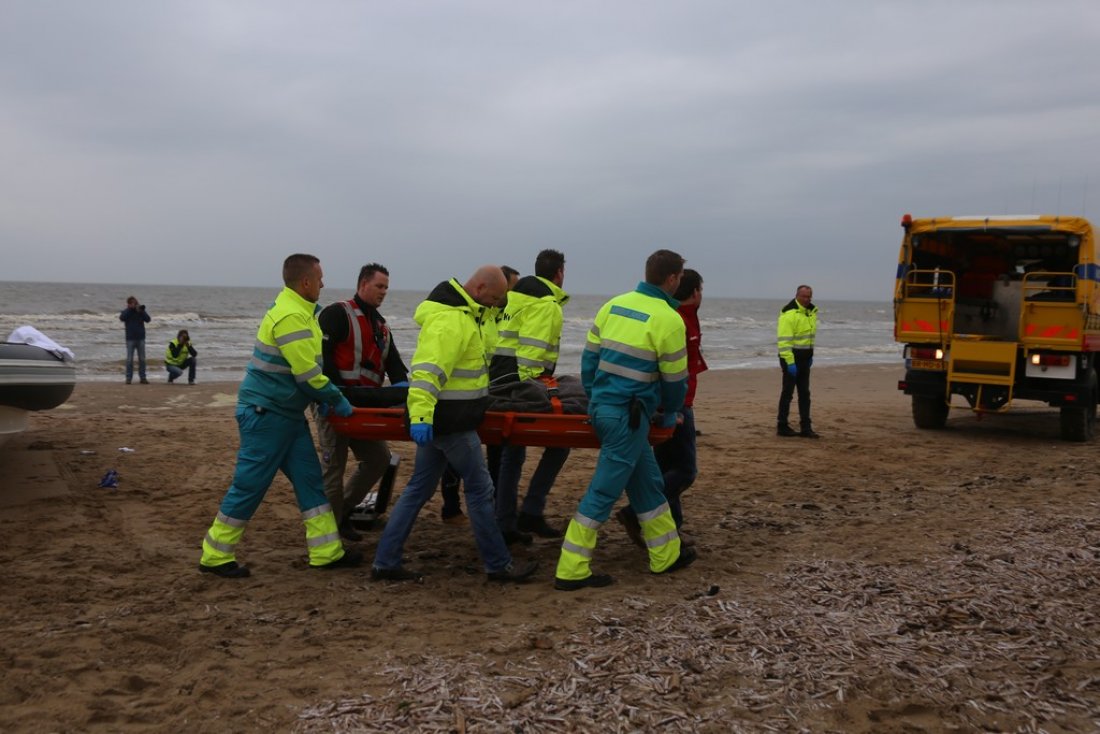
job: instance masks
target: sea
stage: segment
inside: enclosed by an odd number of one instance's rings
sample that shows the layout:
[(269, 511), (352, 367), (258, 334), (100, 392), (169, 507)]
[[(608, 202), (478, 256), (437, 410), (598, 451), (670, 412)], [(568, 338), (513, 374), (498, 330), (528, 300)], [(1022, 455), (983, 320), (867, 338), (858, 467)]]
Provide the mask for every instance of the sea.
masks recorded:
[[(29, 325), (75, 353), (79, 381), (122, 381), (125, 358), (124, 328), (118, 317), (130, 294), (146, 305), (152, 320), (147, 326), (146, 349), (150, 380), (166, 379), (163, 363), (165, 347), (180, 329), (187, 329), (198, 352), (199, 381), (237, 381), (243, 377), (260, 319), (277, 295), (279, 288), (67, 283), (0, 282), (0, 341), (19, 326)], [(776, 365), (775, 321), (780, 308), (790, 299), (711, 298), (705, 294), (700, 310), (703, 352), (711, 370), (766, 368)], [(873, 363), (901, 363), (901, 348), (894, 340), (891, 303), (825, 300), (819, 302), (819, 325), (815, 351), (815, 365), (843, 365)], [(609, 295), (573, 295), (566, 305), (558, 372), (562, 374), (578, 373), (586, 333), (596, 312)], [(391, 290), (381, 308), (407, 364), (412, 358), (418, 330), (412, 314), (427, 292)], [(321, 293), (322, 306), (353, 294), (331, 289)]]

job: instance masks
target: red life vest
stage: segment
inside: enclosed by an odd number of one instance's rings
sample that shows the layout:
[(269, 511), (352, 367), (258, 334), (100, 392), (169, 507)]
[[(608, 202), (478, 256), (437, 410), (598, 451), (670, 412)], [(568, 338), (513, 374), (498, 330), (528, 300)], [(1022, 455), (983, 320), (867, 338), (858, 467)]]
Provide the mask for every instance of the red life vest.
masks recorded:
[(341, 303), (348, 317), (348, 337), (334, 347), (333, 358), (343, 384), (380, 387), (385, 375), (385, 362), (389, 354), (391, 342), (390, 332), (384, 321), (380, 323), (381, 334), (376, 335), (369, 319), (362, 311), (355, 300), (353, 299)]

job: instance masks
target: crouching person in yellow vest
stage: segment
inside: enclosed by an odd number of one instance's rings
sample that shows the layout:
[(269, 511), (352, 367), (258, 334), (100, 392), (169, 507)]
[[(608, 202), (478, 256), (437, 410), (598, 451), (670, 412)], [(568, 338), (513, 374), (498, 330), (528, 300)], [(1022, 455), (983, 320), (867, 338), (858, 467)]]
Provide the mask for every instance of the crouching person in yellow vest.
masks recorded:
[(353, 407), (321, 370), (321, 333), (316, 316), (323, 275), (318, 257), (298, 253), (287, 258), (282, 268), (285, 285), (259, 327), (251, 360), (239, 390), (236, 414), (241, 444), (233, 480), (203, 541), (200, 571), (234, 579), (251, 575), (249, 569), (236, 561), (236, 548), (247, 525), (265, 495), (276, 473), (281, 470), (292, 483), (305, 528), (310, 567), (319, 568), (357, 567), (362, 561), (361, 551), (343, 549), (334, 515), (323, 490), (322, 471), (304, 413), (312, 401), (318, 402), (321, 414), (352, 415)]
[(692, 548), (682, 547), (670, 508), (664, 495), (662, 474), (648, 439), (650, 421), (661, 411), (659, 421), (665, 428), (674, 426), (686, 395), (688, 379), (685, 324), (671, 295), (677, 291), (685, 259), (670, 250), (658, 250), (646, 260), (646, 279), (631, 292), (613, 298), (600, 309), (589, 332), (582, 358), (582, 381), (589, 398), (589, 413), (601, 446), (594, 475), (566, 531), (556, 572), (555, 589), (569, 591), (612, 584), (611, 575), (591, 573), (590, 565), (596, 547), (598, 529), (606, 522), (624, 489), (639, 521), (653, 573), (673, 572), (690, 564), (697, 556)]
[(187, 330), (179, 330), (177, 337), (169, 342), (165, 354), (165, 366), (168, 373), (168, 382), (172, 383), (182, 375), (185, 368), (188, 372), (188, 384), (195, 384), (197, 365), (197, 351), (191, 341)]

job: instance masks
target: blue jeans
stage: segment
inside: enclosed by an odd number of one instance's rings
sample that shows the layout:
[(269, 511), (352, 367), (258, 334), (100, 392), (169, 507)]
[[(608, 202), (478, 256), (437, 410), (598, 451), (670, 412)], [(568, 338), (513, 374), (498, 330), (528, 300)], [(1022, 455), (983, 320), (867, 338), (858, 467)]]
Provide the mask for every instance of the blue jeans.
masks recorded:
[(238, 406), (236, 411), (240, 440), (240, 447), (232, 483), (218, 509), (228, 517), (246, 521), (251, 518), (260, 504), (277, 472), (281, 470), (291, 482), (301, 512), (329, 504), (324, 492), (321, 468), (308, 423), (304, 417), (289, 418), (271, 411), (257, 412), (255, 406)]
[(187, 368), (188, 372), (188, 380), (191, 384), (195, 382), (197, 363), (197, 359), (193, 357), (189, 357), (179, 366), (168, 364), (165, 365), (166, 369), (169, 374), (169, 382), (172, 382), (180, 377), (183, 372), (183, 368)]
[(625, 489), (632, 509), (638, 514), (648, 513), (665, 503), (662, 476), (648, 439), (649, 423), (645, 416), (637, 429), (629, 428), (629, 410), (624, 406), (600, 406), (590, 410), (595, 431), (601, 442), (601, 446), (595, 471), (588, 487), (578, 506), (579, 514), (603, 524), (607, 520), (614, 505)]
[(429, 446), (418, 446), (412, 475), (408, 484), (393, 507), (377, 546), (373, 567), (379, 569), (395, 569), (401, 566), (403, 548), (419, 512), (432, 496), (448, 463), (460, 476), (464, 485), (467, 512), (475, 540), (487, 574), (504, 570), (513, 561), (493, 516), (493, 485), (483, 456), (479, 437), (474, 430), (450, 434), (437, 435)]
[[(518, 490), (526, 454), (526, 446), (516, 445), (503, 446), (501, 457), (499, 479), (496, 488), (496, 516), (498, 524), (503, 532), (516, 531)], [(570, 452), (570, 448), (546, 447), (532, 477), (522, 507), (523, 514), (540, 517), (544, 514), (547, 497)]]
[(127, 381), (132, 381), (134, 369), (134, 357), (135, 351), (137, 352), (139, 367), (139, 376), (141, 380), (146, 380), (146, 364), (145, 339), (138, 339), (136, 340), (126, 339), (126, 365), (125, 376)]
[[(449, 464), (443, 474), (440, 487), (442, 502), (441, 517), (445, 519), (462, 514), (460, 499), (461, 477)], [(497, 485), (500, 467), (502, 446), (498, 445), (488, 445), (486, 449), (486, 459), (489, 473), (494, 486)]]
[(671, 512), (678, 528), (684, 523), (680, 496), (694, 483), (698, 473), (697, 464), (696, 433), (693, 409), (685, 406), (682, 410), (683, 422), (677, 425), (672, 436), (666, 441), (656, 446), (654, 452), (663, 475), (664, 493), (668, 500)]

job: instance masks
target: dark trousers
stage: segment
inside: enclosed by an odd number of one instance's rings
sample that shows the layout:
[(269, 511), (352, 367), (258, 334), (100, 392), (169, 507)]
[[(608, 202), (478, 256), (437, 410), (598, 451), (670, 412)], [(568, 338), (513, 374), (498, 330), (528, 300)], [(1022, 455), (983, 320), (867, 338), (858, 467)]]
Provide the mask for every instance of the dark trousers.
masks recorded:
[(666, 441), (654, 447), (654, 452), (663, 477), (665, 495), (677, 527), (681, 527), (683, 523), (681, 496), (694, 482), (698, 473), (697, 464), (696, 431), (693, 409), (685, 406), (682, 410), (683, 421), (677, 425), (672, 436)]
[(788, 426), (791, 400), (796, 389), (798, 394), (798, 406), (801, 432), (808, 432), (812, 430), (812, 424), (810, 415), (811, 403), (810, 386), (811, 356), (803, 358), (796, 351), (795, 362), (797, 369), (797, 377), (792, 377), (787, 370), (787, 364), (781, 359), (779, 361), (782, 372), (782, 389), (778, 407), (777, 426)]

